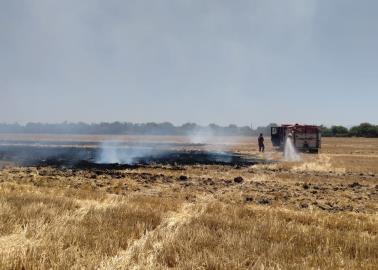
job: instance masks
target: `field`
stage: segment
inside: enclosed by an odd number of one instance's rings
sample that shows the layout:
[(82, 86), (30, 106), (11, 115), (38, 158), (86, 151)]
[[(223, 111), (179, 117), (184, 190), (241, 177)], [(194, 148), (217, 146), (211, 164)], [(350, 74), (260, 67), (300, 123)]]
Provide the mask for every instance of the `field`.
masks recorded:
[(117, 137), (95, 136), (1, 135), (0, 141), (10, 145), (20, 143), (27, 145), (31, 142), (42, 141), (40, 148), (66, 142), (65, 147), (90, 148), (96, 147), (96, 142), (106, 139), (116, 139), (128, 143), (149, 143), (155, 147), (162, 146), (182, 150), (225, 151), (271, 161), (253, 165), (211, 164), (148, 164), (125, 167), (73, 167), (17, 164), (4, 158), (0, 163), (0, 269), (248, 269), (378, 269), (378, 139), (324, 138), (321, 153), (317, 155), (302, 154), (302, 162), (285, 162), (281, 154), (268, 145), (265, 154), (257, 153), (256, 138), (217, 138), (212, 145), (193, 144), (185, 137)]

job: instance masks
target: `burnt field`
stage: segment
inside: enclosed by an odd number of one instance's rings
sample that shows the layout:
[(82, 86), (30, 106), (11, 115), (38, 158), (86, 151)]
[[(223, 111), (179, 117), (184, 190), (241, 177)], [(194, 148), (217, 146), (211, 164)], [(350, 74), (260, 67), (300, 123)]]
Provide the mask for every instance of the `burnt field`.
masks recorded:
[(375, 269), (378, 262), (378, 139), (324, 139), (320, 155), (301, 154), (300, 162), (287, 162), (269, 144), (265, 154), (258, 154), (254, 138), (223, 138), (212, 144), (192, 144), (184, 137), (116, 137), (117, 143), (103, 144), (105, 138), (40, 136), (29, 137), (24, 138), (8, 136), (0, 139), (0, 268), (9, 269), (51, 268), (156, 269), (261, 269), (313, 269)]
[[(17, 165), (24, 166), (32, 166), (36, 167), (48, 166), (60, 168), (83, 169), (118, 169), (137, 168), (143, 166), (154, 165), (207, 165), (248, 166), (272, 163), (273, 161), (250, 155), (237, 154), (229, 151), (186, 150), (183, 145), (180, 145), (181, 149), (170, 149), (173, 145), (165, 144), (152, 147), (150, 144), (141, 146), (136, 144), (132, 145), (112, 145), (101, 147), (97, 142), (89, 146), (83, 142), (73, 142), (78, 144), (73, 146), (72, 142), (68, 143), (61, 142), (39, 143), (21, 142), (17, 141), (12, 143), (6, 142), (0, 143), (0, 160), (11, 162)], [(110, 156), (109, 158), (103, 158), (104, 154)]]

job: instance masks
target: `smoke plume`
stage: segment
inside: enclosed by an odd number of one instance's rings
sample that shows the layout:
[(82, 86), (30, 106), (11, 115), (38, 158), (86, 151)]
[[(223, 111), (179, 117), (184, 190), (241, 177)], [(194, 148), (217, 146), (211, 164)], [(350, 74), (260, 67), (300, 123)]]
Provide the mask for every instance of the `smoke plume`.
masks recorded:
[(138, 146), (131, 146), (133, 147), (122, 145), (122, 143), (118, 141), (106, 141), (101, 144), (100, 151), (96, 159), (96, 163), (107, 164), (116, 164), (114, 163), (123, 164), (135, 164), (138, 159), (148, 156), (154, 155), (158, 155), (159, 151), (150, 147)]

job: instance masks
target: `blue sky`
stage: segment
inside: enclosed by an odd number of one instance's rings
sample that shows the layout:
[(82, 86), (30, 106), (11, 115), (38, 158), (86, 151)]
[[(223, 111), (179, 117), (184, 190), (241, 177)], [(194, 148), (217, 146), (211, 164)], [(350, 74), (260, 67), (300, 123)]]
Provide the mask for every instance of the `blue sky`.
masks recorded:
[(282, 123), (300, 122), (331, 125), (336, 124), (351, 125), (366, 121), (377, 124), (378, 106), (378, 28), (378, 1), (324, 0), (288, 0), (284, 1), (262, 0), (239, 1), (213, 0), (168, 0), (154, 1), (136, 0), (132, 1), (110, 0), (53, 1), (45, 0), (0, 0), (0, 122), (26, 122), (30, 121), (49, 122), (76, 121), (95, 122), (107, 121), (156, 122), (168, 121), (178, 124), (186, 122), (249, 125), (264, 125), (271, 122)]

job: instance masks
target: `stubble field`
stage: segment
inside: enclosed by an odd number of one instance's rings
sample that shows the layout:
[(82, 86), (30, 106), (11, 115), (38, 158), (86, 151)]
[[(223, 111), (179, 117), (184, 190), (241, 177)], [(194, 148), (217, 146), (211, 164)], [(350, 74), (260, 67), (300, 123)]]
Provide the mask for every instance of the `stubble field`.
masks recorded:
[[(0, 269), (246, 269), (378, 269), (378, 139), (336, 138), (324, 138), (320, 155), (302, 154), (302, 162), (284, 162), (281, 153), (277, 152), (268, 144), (266, 154), (257, 153), (256, 138), (239, 138), (218, 140), (212, 145), (192, 144), (182, 137), (118, 137), (115, 139), (131, 142), (140, 141), (171, 145), (175, 148), (196, 149), (219, 149), (269, 160), (273, 162), (247, 166), (209, 165), (150, 164), (125, 168), (86, 168), (43, 166), (22, 166), (6, 160), (0, 161)], [(92, 147), (90, 142), (110, 138), (73, 136), (26, 136), (2, 135), (1, 140), (9, 144), (13, 140), (26, 142), (39, 140), (66, 141), (80, 141), (85, 143), (77, 147)]]

